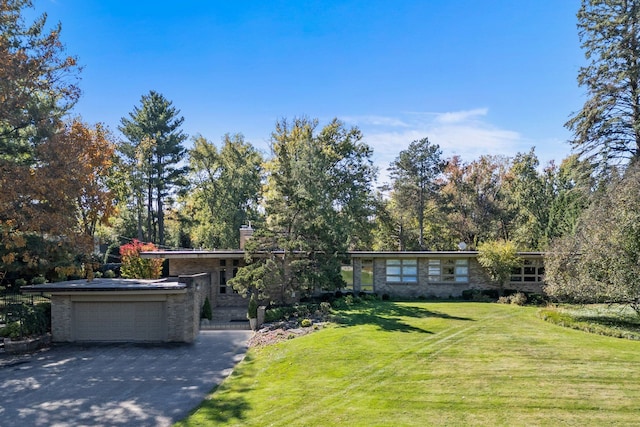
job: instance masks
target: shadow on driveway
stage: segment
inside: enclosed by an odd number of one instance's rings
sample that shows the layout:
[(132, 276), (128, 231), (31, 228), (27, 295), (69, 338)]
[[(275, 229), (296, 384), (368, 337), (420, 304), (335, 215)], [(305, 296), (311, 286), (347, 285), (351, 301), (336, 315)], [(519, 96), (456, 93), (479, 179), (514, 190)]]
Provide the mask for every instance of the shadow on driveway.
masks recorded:
[(0, 417), (2, 426), (149, 426), (168, 426), (188, 415), (191, 409), (198, 405), (214, 387), (230, 374), (233, 368), (245, 355), (251, 331), (202, 331), (194, 344), (142, 345), (122, 344), (86, 346), (61, 344), (29, 355), (16, 357), (6, 356), (0, 357)]

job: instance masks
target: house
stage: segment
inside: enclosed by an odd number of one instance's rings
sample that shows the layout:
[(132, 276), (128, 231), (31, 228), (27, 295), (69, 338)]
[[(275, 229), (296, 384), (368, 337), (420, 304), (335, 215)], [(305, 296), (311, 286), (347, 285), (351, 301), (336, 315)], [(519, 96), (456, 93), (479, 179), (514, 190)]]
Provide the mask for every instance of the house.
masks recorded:
[[(460, 297), (465, 290), (498, 290), (498, 286), (491, 281), (486, 271), (477, 261), (478, 251), (439, 251), (387, 252), (355, 251), (349, 253), (353, 277), (352, 286), (354, 292), (374, 292), (380, 295), (386, 295), (399, 298), (415, 298), (419, 297), (436, 298)], [(523, 260), (523, 265), (512, 273), (508, 289), (532, 293), (542, 293), (544, 275), (543, 254), (539, 252), (522, 252), (518, 254)]]
[[(407, 252), (385, 251), (352, 251), (347, 254), (352, 263), (346, 268), (351, 270), (353, 279), (346, 290), (356, 292), (371, 292), (397, 298), (415, 298), (419, 297), (440, 298), (460, 297), (465, 290), (499, 290), (498, 286), (491, 281), (485, 269), (478, 263), (478, 251), (415, 251)], [(213, 308), (247, 307), (247, 300), (233, 290), (227, 283), (245, 263), (243, 250), (213, 251), (163, 251), (142, 253), (142, 256), (148, 258), (154, 257), (167, 259), (169, 263), (169, 272), (171, 276), (186, 275), (204, 273), (210, 276), (211, 284), (208, 296)], [(544, 275), (543, 254), (539, 252), (520, 252), (519, 256), (524, 260), (522, 266), (512, 273), (507, 289), (531, 293), (542, 293)]]
[[(23, 288), (25, 292), (50, 294), (52, 302), (52, 340), (56, 342), (116, 341), (137, 342), (193, 342), (201, 328), (200, 315), (205, 298), (210, 300), (214, 316), (212, 328), (245, 329), (249, 326), (246, 318), (248, 301), (227, 284), (245, 264), (245, 252), (240, 249), (219, 251), (163, 251), (142, 253), (143, 258), (162, 258), (168, 260), (170, 277), (159, 280), (97, 279), (90, 282), (83, 280), (28, 286)], [(396, 298), (441, 298), (460, 297), (465, 290), (487, 290), (498, 289), (478, 261), (477, 251), (437, 251), (393, 252), (354, 251), (347, 254), (352, 263), (345, 268), (351, 271), (352, 278), (346, 290), (356, 292), (371, 292)], [(538, 252), (522, 252), (523, 265), (512, 273), (508, 289), (542, 294), (544, 275), (543, 254)], [(290, 301), (298, 296), (288, 295)]]

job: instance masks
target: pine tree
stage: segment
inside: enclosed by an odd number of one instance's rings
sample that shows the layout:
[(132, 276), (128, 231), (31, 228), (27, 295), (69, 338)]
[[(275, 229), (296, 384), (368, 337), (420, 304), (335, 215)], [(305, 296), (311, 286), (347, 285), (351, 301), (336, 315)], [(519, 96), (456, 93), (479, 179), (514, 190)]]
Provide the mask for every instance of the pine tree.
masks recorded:
[(577, 15), (579, 34), (588, 64), (580, 69), (578, 77), (579, 85), (587, 90), (587, 99), (582, 109), (573, 115), (566, 125), (573, 133), (572, 145), (582, 157), (597, 165), (600, 172), (608, 172), (613, 163), (640, 157), (640, 0), (584, 0)]
[[(142, 95), (140, 107), (136, 106), (129, 116), (121, 119), (120, 131), (127, 137), (128, 141), (121, 144), (119, 150), (131, 169), (132, 175), (131, 186), (137, 212), (139, 236), (144, 235), (145, 239), (161, 245), (165, 243), (164, 209), (168, 198), (186, 185), (185, 177), (188, 167), (179, 164), (187, 152), (182, 143), (188, 138), (180, 129), (184, 119), (170, 101), (157, 92), (151, 91), (146, 95)], [(142, 233), (143, 227), (143, 215), (146, 219), (146, 233)], [(146, 201), (146, 216), (142, 211), (144, 204), (142, 200)]]

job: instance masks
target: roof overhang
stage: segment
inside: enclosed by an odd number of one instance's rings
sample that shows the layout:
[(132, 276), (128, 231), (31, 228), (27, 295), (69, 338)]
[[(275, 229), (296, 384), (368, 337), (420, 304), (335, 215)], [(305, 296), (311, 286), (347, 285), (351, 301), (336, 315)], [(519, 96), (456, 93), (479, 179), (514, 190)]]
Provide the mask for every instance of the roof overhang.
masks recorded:
[(154, 293), (158, 294), (181, 293), (186, 292), (186, 283), (182, 283), (177, 281), (169, 281), (165, 279), (153, 280), (125, 279), (109, 279), (101, 278), (90, 281), (84, 280), (78, 280), (26, 286), (21, 287), (21, 291), (27, 293), (65, 294), (74, 293), (82, 294), (91, 293), (126, 293), (128, 294), (141, 293), (149, 294)]

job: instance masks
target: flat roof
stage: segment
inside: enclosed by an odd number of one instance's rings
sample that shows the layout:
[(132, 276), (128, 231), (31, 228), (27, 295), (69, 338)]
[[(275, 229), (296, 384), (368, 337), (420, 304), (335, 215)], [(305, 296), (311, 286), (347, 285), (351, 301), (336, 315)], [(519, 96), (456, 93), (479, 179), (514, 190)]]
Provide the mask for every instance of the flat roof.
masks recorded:
[(29, 293), (45, 293), (68, 292), (70, 291), (77, 292), (118, 291), (178, 291), (186, 289), (186, 284), (173, 280), (161, 279), (153, 280), (113, 278), (115, 279), (97, 278), (89, 282), (85, 279), (26, 286), (21, 287), (21, 291)]
[[(479, 251), (459, 251), (349, 251), (345, 253), (349, 256), (359, 258), (381, 258), (385, 257), (404, 258), (433, 257), (447, 258), (450, 257), (477, 257)], [(245, 253), (243, 250), (185, 250), (183, 251), (163, 251), (143, 252), (140, 254), (142, 258), (184, 259), (212, 259), (239, 258), (244, 257)], [(517, 254), (522, 257), (531, 257), (536, 258), (544, 256), (544, 252), (528, 252), (524, 251)], [(274, 251), (274, 253), (282, 254), (284, 251)]]
[[(441, 258), (478, 257), (478, 251), (350, 251), (346, 253), (351, 257), (360, 258), (423, 258), (434, 257)], [(521, 257), (541, 257), (545, 254), (542, 252), (518, 252), (517, 255)]]
[(184, 251), (163, 251), (143, 252), (139, 253), (142, 258), (153, 258), (176, 259), (194, 259), (202, 258), (200, 259), (211, 258), (240, 258), (244, 257), (245, 253), (243, 250), (194, 250), (192, 251), (186, 250)]

